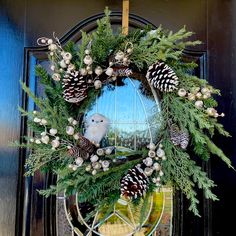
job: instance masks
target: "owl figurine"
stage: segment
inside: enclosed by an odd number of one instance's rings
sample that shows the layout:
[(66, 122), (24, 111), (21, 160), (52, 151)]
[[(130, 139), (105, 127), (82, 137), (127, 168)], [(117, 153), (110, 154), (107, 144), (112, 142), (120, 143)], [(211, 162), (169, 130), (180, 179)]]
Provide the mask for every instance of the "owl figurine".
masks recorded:
[(110, 123), (109, 119), (102, 115), (97, 113), (95, 113), (86, 119), (85, 123), (85, 127), (86, 129), (84, 135), (85, 139), (86, 138), (96, 145), (99, 146), (100, 143), (106, 134), (110, 125)]

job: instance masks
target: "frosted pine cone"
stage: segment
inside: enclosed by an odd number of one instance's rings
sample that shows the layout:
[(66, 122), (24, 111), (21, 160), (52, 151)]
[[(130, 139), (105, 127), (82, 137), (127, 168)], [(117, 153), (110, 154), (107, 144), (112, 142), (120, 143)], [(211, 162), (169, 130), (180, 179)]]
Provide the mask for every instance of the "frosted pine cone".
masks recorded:
[(62, 83), (63, 91), (63, 96), (65, 100), (66, 101), (70, 103), (78, 103), (87, 97), (87, 83), (85, 78), (81, 76), (80, 76), (78, 71), (74, 71), (67, 74), (65, 76)]
[(134, 198), (135, 199), (139, 197), (142, 197), (146, 192), (148, 188), (148, 184), (149, 182), (148, 178), (140, 167), (136, 166), (135, 167), (129, 170), (127, 174), (127, 175), (124, 176), (121, 181), (121, 194), (126, 197), (133, 199)]
[(130, 68), (126, 67), (116, 67), (112, 68), (114, 69), (114, 75), (120, 77), (127, 77), (131, 76), (133, 72), (132, 71)]
[(89, 155), (88, 154), (85, 150), (77, 146), (75, 146), (71, 147), (68, 151), (68, 154), (74, 158), (76, 159), (76, 158), (80, 157), (84, 159), (87, 159)]
[(189, 134), (187, 132), (180, 130), (179, 129), (177, 125), (173, 124), (170, 127), (170, 137), (172, 142), (175, 146), (179, 146), (183, 149), (186, 149), (189, 143)]
[(79, 134), (77, 134), (79, 138), (78, 141), (78, 147), (79, 147), (87, 152), (87, 153), (92, 154), (95, 152), (95, 145), (89, 140), (82, 135), (78, 133)]
[(174, 71), (167, 65), (162, 62), (156, 62), (156, 63), (150, 66), (147, 72), (146, 77), (153, 87), (158, 89), (163, 92), (171, 92), (176, 89), (179, 83), (179, 80)]

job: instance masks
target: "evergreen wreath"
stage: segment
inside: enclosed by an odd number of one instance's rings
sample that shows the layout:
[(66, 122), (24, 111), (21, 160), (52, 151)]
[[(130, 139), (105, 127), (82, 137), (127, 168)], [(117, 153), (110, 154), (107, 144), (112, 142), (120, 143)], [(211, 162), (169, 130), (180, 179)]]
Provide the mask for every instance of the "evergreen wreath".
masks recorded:
[[(19, 147), (28, 148), (32, 150), (26, 161), (26, 176), (33, 175), (37, 170), (51, 172), (58, 176), (56, 184), (45, 190), (39, 192), (47, 197), (65, 190), (67, 196), (78, 192), (79, 203), (91, 202), (97, 209), (106, 206), (112, 206), (121, 197), (135, 201), (163, 186), (169, 184), (183, 193), (190, 202), (190, 209), (195, 215), (199, 215), (197, 207), (198, 202), (196, 188), (202, 189), (207, 199), (217, 200), (217, 196), (212, 193), (214, 183), (194, 160), (193, 156), (197, 156), (204, 161), (208, 161), (211, 154), (218, 156), (232, 169), (231, 163), (220, 148), (213, 143), (212, 138), (216, 132), (227, 137), (231, 136), (216, 119), (225, 115), (216, 111), (217, 103), (213, 95), (220, 95), (220, 91), (214, 88), (205, 81), (191, 74), (197, 65), (193, 62), (187, 62), (183, 60), (183, 51), (186, 47), (198, 45), (200, 41), (189, 41), (188, 39), (193, 33), (187, 31), (184, 27), (175, 33), (165, 30), (160, 27), (154, 30), (149, 28), (132, 30), (128, 35), (113, 33), (109, 17), (110, 11), (106, 9), (104, 18), (97, 21), (97, 30), (89, 35), (82, 31), (82, 43), (76, 46), (72, 41), (63, 47), (57, 38), (51, 39), (41, 37), (38, 41), (39, 45), (48, 45), (52, 76), (41, 66), (36, 66), (36, 73), (45, 89), (45, 97), (36, 97), (23, 82), (21, 87), (35, 103), (38, 111), (27, 111), (20, 108), (22, 115), (28, 117), (28, 126), (32, 129), (34, 136), (25, 138), (25, 143), (17, 144)], [(128, 76), (140, 80), (147, 94), (152, 92), (148, 84), (160, 94), (161, 100), (161, 126), (158, 143), (150, 143), (147, 148), (130, 152), (120, 150), (113, 146), (104, 146), (84, 134), (83, 121), (84, 113), (94, 104), (96, 96), (100, 96), (102, 85), (115, 86), (114, 81), (119, 81)]]

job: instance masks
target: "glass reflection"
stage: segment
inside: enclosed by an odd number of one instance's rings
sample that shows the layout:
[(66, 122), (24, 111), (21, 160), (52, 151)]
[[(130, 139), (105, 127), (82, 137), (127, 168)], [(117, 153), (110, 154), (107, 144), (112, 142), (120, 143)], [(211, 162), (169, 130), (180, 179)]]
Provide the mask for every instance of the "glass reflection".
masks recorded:
[(157, 142), (158, 136), (158, 131), (160, 127), (160, 122), (157, 122), (156, 116), (160, 113), (159, 103), (153, 98), (148, 97), (143, 94), (140, 88), (141, 82), (137, 80), (129, 78), (125, 78), (122, 82), (123, 82), (122, 86), (116, 86), (112, 87), (105, 86), (101, 95), (97, 98), (93, 107), (87, 112), (86, 116), (89, 116), (95, 113), (99, 113), (109, 118), (111, 123), (111, 127), (107, 136), (109, 141), (109, 145), (128, 147), (134, 150), (138, 149), (147, 145), (150, 141)]

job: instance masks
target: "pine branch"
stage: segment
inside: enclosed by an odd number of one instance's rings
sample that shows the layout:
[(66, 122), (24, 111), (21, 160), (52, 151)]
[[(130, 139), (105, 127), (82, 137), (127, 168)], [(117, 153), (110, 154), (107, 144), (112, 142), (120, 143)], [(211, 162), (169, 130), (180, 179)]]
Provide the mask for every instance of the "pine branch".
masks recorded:
[(41, 98), (37, 98), (26, 85), (27, 84), (20, 81), (21, 85), (22, 88), (27, 95), (31, 98), (32, 98), (36, 106), (37, 106), (41, 109), (43, 109), (43, 100)]
[(211, 188), (212, 188), (216, 186), (214, 182), (208, 178), (206, 172), (202, 171), (201, 167), (197, 166), (195, 162), (193, 161), (191, 161), (191, 164), (189, 168), (190, 168), (190, 172), (192, 173), (193, 179), (194, 182), (197, 183), (199, 189), (203, 189), (205, 196), (208, 199), (210, 199), (214, 201), (218, 200), (217, 196), (216, 195), (212, 193)]
[(224, 154), (222, 150), (215, 145), (207, 136), (205, 136), (206, 142), (207, 145), (211, 153), (218, 156), (219, 157), (227, 164), (229, 168), (233, 168), (234, 170), (234, 168), (231, 163), (230, 159)]
[(83, 68), (83, 59), (85, 56), (85, 51), (88, 46), (88, 45), (90, 41), (91, 40), (89, 35), (87, 35), (87, 33), (82, 31), (82, 38), (81, 42), (82, 42), (79, 48), (78, 55), (79, 60), (76, 63), (79, 68)]
[(172, 31), (168, 32), (164, 32), (161, 26), (155, 30), (151, 31), (147, 36), (137, 43), (134, 43), (134, 50), (131, 56), (132, 62), (137, 66), (139, 70), (141, 70), (149, 66), (155, 62), (159, 60), (160, 61), (165, 61), (169, 60), (178, 61), (182, 56), (183, 51), (186, 47), (190, 46), (194, 46), (200, 44), (200, 41), (183, 41), (190, 37), (194, 33), (186, 31), (185, 27), (179, 30), (178, 32), (174, 33)]

